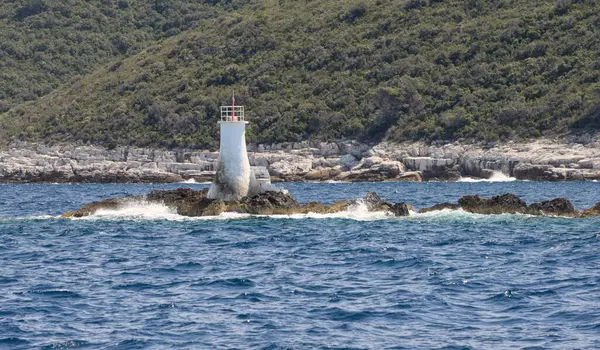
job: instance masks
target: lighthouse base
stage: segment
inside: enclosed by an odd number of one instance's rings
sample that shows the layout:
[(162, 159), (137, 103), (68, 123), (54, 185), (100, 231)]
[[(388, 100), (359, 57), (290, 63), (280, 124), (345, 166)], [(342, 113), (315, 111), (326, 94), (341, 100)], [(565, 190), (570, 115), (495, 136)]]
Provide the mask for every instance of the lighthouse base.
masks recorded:
[(258, 195), (270, 191), (278, 191), (271, 184), (269, 173), (264, 167), (250, 167), (249, 176), (228, 176), (224, 167), (220, 167), (217, 171), (213, 182), (210, 187), (207, 197), (211, 199), (219, 199), (225, 201), (238, 200), (244, 197)]

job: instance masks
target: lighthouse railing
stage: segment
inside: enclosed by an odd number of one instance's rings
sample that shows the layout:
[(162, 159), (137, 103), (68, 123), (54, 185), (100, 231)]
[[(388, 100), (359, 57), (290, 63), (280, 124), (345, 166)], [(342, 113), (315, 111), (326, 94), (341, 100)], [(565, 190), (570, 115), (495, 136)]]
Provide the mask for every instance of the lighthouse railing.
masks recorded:
[(244, 106), (221, 106), (221, 121), (231, 122), (236, 121), (245, 121), (244, 110)]

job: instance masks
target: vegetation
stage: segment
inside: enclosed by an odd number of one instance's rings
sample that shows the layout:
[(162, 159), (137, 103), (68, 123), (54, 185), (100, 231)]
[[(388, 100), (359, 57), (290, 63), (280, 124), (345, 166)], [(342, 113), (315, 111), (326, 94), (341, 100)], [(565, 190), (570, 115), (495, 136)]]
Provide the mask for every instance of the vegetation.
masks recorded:
[[(246, 105), (252, 125), (249, 136), (252, 141), (275, 142), (314, 139), (330, 140), (345, 137), (366, 140), (490, 140), (534, 137), (559, 133), (598, 130), (600, 124), (600, 6), (591, 0), (559, 0), (531, 2), (520, 0), (329, 0), (199, 1), (142, 0), (53, 1), (31, 0), (0, 4), (0, 56), (9, 58), (0, 62), (0, 105), (6, 112), (0, 116), (0, 136), (51, 142), (90, 142), (112, 146), (120, 144), (169, 147), (216, 147), (218, 106), (227, 102), (234, 88), (238, 102)], [(61, 13), (61, 2), (70, 14)]]

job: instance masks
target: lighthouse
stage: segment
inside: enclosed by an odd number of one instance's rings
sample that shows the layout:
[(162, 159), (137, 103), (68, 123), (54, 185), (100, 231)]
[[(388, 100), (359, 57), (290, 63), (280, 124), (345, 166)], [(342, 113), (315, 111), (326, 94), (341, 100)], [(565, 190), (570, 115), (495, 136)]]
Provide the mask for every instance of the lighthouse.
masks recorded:
[(260, 190), (261, 186), (257, 183), (248, 159), (245, 136), (246, 126), (248, 123), (245, 119), (244, 110), (244, 106), (235, 106), (235, 95), (233, 95), (231, 106), (221, 106), (221, 120), (218, 122), (220, 126), (220, 148), (218, 161), (214, 180), (208, 192), (208, 198), (224, 200), (225, 201), (238, 200), (245, 196), (257, 194)]

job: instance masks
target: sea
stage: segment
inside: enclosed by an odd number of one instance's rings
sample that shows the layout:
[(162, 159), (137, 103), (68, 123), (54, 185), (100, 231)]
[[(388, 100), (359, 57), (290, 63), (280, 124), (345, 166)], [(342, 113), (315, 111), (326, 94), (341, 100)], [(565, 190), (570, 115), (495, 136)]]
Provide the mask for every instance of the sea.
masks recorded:
[[(105, 198), (144, 194), (154, 189), (205, 188), (206, 184), (185, 183), (164, 185), (98, 184), (36, 184), (0, 185), (0, 349), (449, 349), (600, 349), (600, 218), (581, 219), (519, 215), (480, 215), (448, 210), (397, 218), (381, 212), (370, 213), (360, 203), (341, 213), (328, 215), (254, 216), (229, 213), (207, 218), (186, 218), (161, 205), (137, 203), (117, 211), (103, 211), (84, 219), (62, 219), (59, 214)], [(600, 183), (590, 182), (527, 182), (503, 180), (499, 182), (411, 183), (279, 183), (300, 202), (320, 201), (329, 203), (343, 199), (358, 199), (372, 190), (388, 201), (409, 203), (418, 209), (442, 202), (455, 202), (465, 194), (496, 195), (513, 192), (529, 203), (567, 196), (579, 210), (600, 202)]]

